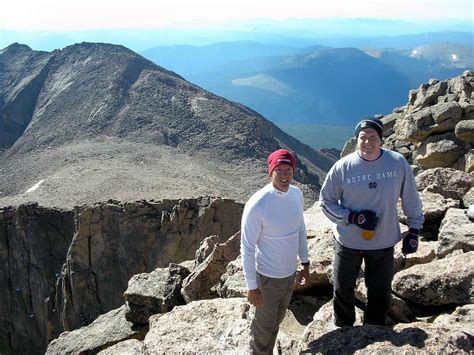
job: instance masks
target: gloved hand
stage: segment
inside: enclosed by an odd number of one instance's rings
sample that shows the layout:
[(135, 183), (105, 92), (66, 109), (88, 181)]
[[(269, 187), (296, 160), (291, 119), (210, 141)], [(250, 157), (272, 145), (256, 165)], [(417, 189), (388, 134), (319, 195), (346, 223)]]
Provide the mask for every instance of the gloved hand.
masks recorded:
[(415, 229), (411, 227), (403, 239), (402, 246), (402, 253), (405, 254), (409, 254), (414, 253), (417, 251), (418, 245), (418, 237), (419, 239), (420, 230)]
[(352, 211), (349, 215), (349, 223), (353, 224), (362, 229), (367, 230), (375, 230), (376, 227), (378, 222), (378, 218), (375, 213), (375, 212), (367, 210), (365, 210), (360, 212), (356, 212)]

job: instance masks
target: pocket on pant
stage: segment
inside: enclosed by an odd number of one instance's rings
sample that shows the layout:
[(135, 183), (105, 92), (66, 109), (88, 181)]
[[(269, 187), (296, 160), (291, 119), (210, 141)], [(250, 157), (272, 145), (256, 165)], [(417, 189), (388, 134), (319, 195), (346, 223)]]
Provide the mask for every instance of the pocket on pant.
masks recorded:
[(259, 288), (261, 288), (263, 287), (269, 282), (270, 278), (264, 275), (257, 273), (257, 283)]

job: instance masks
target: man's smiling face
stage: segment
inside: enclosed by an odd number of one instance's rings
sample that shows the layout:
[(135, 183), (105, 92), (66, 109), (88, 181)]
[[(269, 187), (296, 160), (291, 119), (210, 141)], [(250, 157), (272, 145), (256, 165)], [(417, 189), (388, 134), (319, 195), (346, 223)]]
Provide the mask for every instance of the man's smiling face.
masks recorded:
[(360, 131), (357, 140), (357, 146), (359, 153), (361, 157), (367, 160), (374, 160), (378, 158), (380, 154), (380, 150), (382, 142), (378, 134), (374, 129), (370, 128), (365, 128)]
[(277, 189), (283, 192), (287, 192), (292, 181), (293, 177), (293, 168), (288, 164), (279, 164), (272, 172), (271, 177), (273, 186)]

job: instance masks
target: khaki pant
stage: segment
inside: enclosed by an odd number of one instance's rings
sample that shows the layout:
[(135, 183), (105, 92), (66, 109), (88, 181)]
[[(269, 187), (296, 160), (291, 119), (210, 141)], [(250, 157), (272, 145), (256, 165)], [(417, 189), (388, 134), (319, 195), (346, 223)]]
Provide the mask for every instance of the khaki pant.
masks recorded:
[(284, 278), (271, 278), (257, 273), (257, 284), (262, 294), (263, 302), (262, 306), (256, 308), (255, 315), (252, 321), (250, 334), (251, 336), (250, 346), (254, 354), (272, 354), (279, 329), (279, 326), (285, 316), (286, 311), (292, 295), (296, 273), (291, 276)]

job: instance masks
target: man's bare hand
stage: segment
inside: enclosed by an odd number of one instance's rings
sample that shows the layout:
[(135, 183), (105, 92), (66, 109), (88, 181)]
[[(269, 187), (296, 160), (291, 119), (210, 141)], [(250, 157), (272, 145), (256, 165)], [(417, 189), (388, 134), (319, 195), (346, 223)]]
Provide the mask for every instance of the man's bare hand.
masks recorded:
[(309, 282), (310, 277), (309, 270), (309, 266), (304, 266), (304, 268), (298, 272), (297, 283), (297, 284), (302, 286)]
[(253, 290), (248, 290), (248, 301), (253, 305), (256, 307), (258, 307), (262, 305), (263, 304), (263, 300), (261, 292), (258, 288)]

